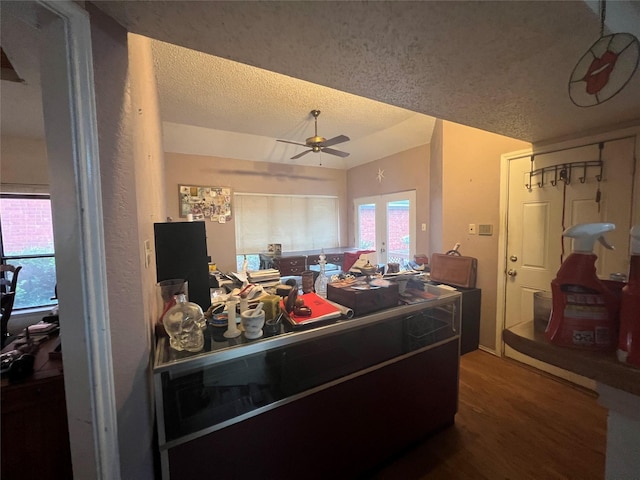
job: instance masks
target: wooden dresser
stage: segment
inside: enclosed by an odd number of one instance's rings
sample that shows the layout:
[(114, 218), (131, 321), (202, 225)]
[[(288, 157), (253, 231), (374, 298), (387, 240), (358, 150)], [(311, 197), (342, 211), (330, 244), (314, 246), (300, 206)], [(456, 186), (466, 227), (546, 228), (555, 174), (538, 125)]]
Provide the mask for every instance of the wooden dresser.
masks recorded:
[[(320, 250), (313, 251), (303, 251), (287, 253), (283, 253), (279, 255), (260, 254), (260, 269), (273, 268), (280, 270), (281, 276), (297, 276), (301, 275), (303, 271), (312, 269), (319, 270), (318, 263), (320, 255)], [(345, 252), (351, 252), (357, 250), (347, 247), (339, 247), (325, 250), (326, 262), (329, 270), (342, 270), (342, 266), (344, 262)]]
[[(335, 265), (336, 269), (341, 270), (344, 260), (344, 253), (326, 253), (326, 261), (327, 265)], [(316, 266), (318, 265), (320, 254), (307, 256), (307, 264), (308, 268), (312, 266)]]
[(307, 269), (306, 264), (306, 255), (293, 255), (291, 256), (274, 257), (273, 262), (274, 268), (278, 269), (281, 276), (299, 276)]
[[(57, 347), (58, 337), (53, 337), (41, 345), (36, 357), (33, 374), (21, 383), (11, 383), (4, 377), (1, 382), (1, 478), (15, 480), (39, 479), (66, 480), (73, 478), (69, 441), (62, 360), (58, 358), (49, 358), (49, 353)], [(13, 346), (9, 345), (3, 351), (11, 350)]]

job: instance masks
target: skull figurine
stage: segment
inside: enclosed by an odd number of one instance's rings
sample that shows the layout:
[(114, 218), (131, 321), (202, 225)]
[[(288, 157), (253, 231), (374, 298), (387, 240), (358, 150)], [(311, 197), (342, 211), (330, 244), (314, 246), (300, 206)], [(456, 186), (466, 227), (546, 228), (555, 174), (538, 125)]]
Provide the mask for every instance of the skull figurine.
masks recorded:
[(170, 337), (170, 344), (173, 349), (180, 351), (185, 350), (191, 352), (197, 352), (203, 349), (204, 343), (204, 338), (202, 327), (205, 323), (203, 311), (197, 304), (187, 301), (185, 294), (179, 294), (175, 296), (176, 304), (166, 312), (162, 319), (165, 329)]

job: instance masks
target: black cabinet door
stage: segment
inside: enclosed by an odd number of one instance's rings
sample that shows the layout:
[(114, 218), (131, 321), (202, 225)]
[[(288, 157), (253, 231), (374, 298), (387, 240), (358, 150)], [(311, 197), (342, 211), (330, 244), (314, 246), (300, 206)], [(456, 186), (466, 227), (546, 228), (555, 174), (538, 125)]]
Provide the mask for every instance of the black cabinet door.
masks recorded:
[(460, 355), (464, 354), (478, 349), (479, 343), (480, 311), (481, 311), (481, 289), (476, 288), (468, 289), (458, 288), (462, 295), (461, 341)]
[(210, 298), (208, 263), (205, 226), (204, 222), (171, 222), (154, 224), (156, 257), (157, 282), (172, 279), (186, 279), (188, 283), (188, 294), (189, 300), (197, 304), (204, 310), (208, 309), (211, 303)]

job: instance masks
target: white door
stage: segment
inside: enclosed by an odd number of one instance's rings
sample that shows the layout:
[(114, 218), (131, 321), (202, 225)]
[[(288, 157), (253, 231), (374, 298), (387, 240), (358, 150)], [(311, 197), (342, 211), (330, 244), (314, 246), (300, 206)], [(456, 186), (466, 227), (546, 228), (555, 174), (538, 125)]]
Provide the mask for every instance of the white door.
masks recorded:
[[(563, 230), (576, 223), (609, 222), (616, 224), (616, 230), (607, 235), (607, 240), (617, 248), (613, 252), (598, 246), (594, 251), (598, 255), (597, 272), (602, 279), (615, 272), (627, 272), (632, 193), (634, 140), (629, 138), (604, 143), (602, 153), (596, 145), (536, 156), (533, 163), (534, 170), (546, 167), (544, 181), (541, 175), (535, 175), (530, 180), (531, 158), (519, 158), (509, 162), (508, 191), (506, 281), (505, 328), (533, 319), (533, 294), (538, 291), (550, 291), (550, 284), (564, 258), (571, 253), (571, 241), (562, 237)], [(603, 170), (596, 166), (584, 166), (581, 162), (596, 162), (602, 155)], [(567, 184), (561, 179), (561, 175), (571, 175)], [(507, 356), (515, 356), (511, 348), (504, 351)], [(556, 174), (555, 164), (559, 166)]]
[(377, 255), (376, 263), (384, 265), (388, 263), (399, 263), (401, 267), (411, 260), (415, 251), (416, 224), (415, 219), (415, 190), (397, 193), (370, 197), (363, 197), (354, 200), (355, 216), (356, 247), (363, 250), (368, 249), (375, 250)]

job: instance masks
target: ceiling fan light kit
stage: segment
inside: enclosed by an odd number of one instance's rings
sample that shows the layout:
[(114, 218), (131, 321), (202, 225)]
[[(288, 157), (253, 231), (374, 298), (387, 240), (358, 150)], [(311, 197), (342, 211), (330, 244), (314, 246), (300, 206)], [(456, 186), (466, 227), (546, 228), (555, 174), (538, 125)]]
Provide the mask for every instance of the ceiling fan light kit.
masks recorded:
[(328, 140), (323, 137), (318, 135), (317, 126), (317, 119), (321, 112), (318, 110), (313, 110), (309, 113), (314, 117), (315, 125), (315, 131), (314, 136), (307, 138), (304, 143), (305, 144), (286, 140), (277, 140), (278, 142), (287, 143), (295, 145), (307, 147), (308, 149), (290, 158), (293, 160), (297, 159), (311, 152), (317, 153), (321, 152), (337, 156), (344, 158), (350, 155), (349, 153), (331, 148), (330, 147), (350, 140), (350, 138), (344, 135), (339, 135)]

